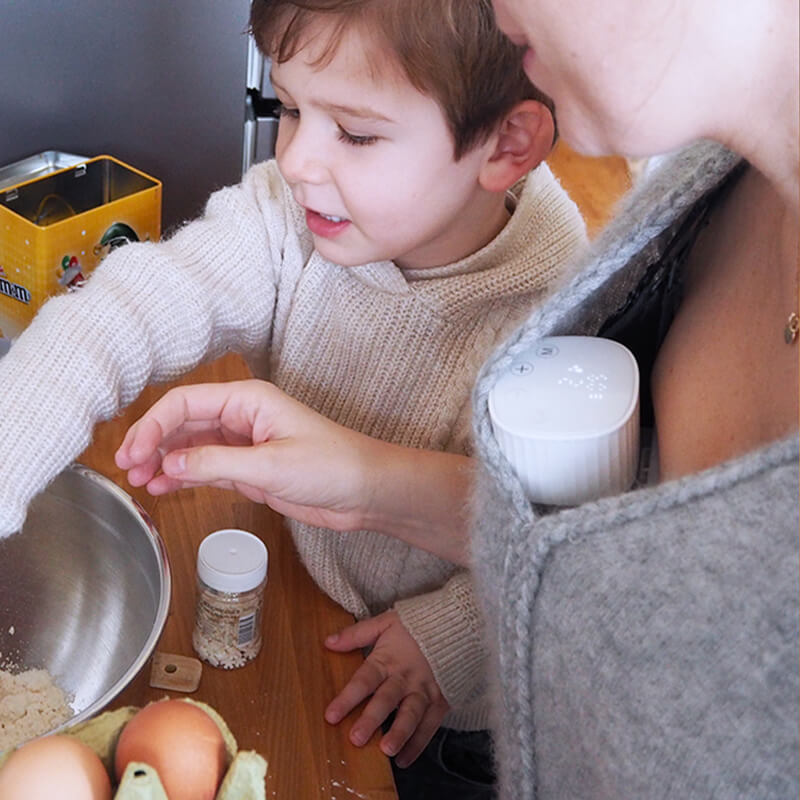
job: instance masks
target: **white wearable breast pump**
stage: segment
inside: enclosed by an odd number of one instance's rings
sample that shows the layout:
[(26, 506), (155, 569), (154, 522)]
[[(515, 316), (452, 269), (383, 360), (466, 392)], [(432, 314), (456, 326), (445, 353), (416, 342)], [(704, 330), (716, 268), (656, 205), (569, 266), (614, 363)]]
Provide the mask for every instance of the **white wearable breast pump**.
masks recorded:
[(489, 396), (489, 412), (496, 440), (518, 475), (531, 501), (546, 505), (571, 506), (629, 489), (636, 478), (639, 452), (639, 370), (633, 355), (626, 347), (609, 339), (581, 336), (561, 336), (542, 339), (517, 356), (492, 389)]

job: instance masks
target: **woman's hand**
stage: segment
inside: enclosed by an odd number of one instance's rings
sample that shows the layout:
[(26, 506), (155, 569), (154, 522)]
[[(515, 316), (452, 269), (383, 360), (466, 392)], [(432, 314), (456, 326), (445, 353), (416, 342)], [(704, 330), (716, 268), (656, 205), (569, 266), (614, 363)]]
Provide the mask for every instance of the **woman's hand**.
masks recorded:
[(129, 429), (116, 455), (117, 466), (128, 470), (128, 479), (133, 486), (145, 485), (151, 494), (158, 495), (190, 486), (207, 485), (236, 490), (254, 501), (268, 504), (277, 511), (305, 523), (343, 530), (359, 529), (361, 522), (360, 509), (369, 504), (368, 485), (364, 471), (371, 439), (332, 422), (282, 392), (272, 384), (256, 380), (179, 387), (168, 392)]
[(144, 486), (155, 496), (186, 487), (205, 485), (234, 489), (254, 501), (265, 503), (281, 514), (304, 523), (344, 531), (370, 529), (389, 534), (462, 565), (466, 562), (466, 521), (464, 514), (472, 479), (472, 464), (467, 457), (402, 447), (369, 437), (334, 423), (286, 394), (272, 384), (258, 380), (181, 386), (166, 393), (129, 430), (115, 456), (117, 466), (128, 471), (128, 479), (133, 486)]

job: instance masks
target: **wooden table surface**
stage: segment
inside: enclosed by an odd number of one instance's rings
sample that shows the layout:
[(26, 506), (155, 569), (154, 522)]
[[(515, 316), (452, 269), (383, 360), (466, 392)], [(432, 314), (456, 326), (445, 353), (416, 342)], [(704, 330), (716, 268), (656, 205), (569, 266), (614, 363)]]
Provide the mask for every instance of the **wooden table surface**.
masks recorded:
[[(363, 749), (351, 745), (346, 736), (355, 714), (333, 727), (322, 718), (326, 706), (361, 663), (360, 653), (332, 654), (322, 644), (324, 636), (352, 622), (352, 617), (316, 587), (297, 557), (281, 516), (232, 492), (207, 488), (188, 490), (157, 498), (130, 486), (112, 458), (126, 430), (168, 387), (149, 387), (124, 415), (98, 426), (92, 445), (78, 460), (110, 478), (132, 495), (151, 516), (168, 550), (173, 580), (170, 613), (156, 651), (195, 658), (191, 644), (194, 605), (194, 582), (197, 545), (211, 531), (227, 527), (241, 528), (260, 535), (269, 551), (268, 579), (264, 602), (262, 651), (252, 662), (236, 670), (223, 670), (204, 664), (198, 689), (189, 695), (150, 687), (150, 664), (111, 706), (140, 705), (166, 696), (187, 696), (210, 704), (224, 717), (242, 750), (255, 750), (267, 759), (266, 800), (306, 800), (310, 798), (389, 800), (397, 797), (388, 758), (378, 749), (376, 735)], [(249, 375), (239, 357), (229, 355), (188, 375), (181, 382), (232, 380)]]

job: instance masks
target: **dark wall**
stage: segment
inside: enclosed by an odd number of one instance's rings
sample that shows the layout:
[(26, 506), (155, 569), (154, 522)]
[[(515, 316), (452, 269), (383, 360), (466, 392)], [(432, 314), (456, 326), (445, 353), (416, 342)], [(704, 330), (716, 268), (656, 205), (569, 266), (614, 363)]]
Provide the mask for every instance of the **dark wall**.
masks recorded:
[(199, 213), (211, 190), (237, 181), (241, 174), (247, 47), (248, 0), (0, 0), (0, 167), (43, 150), (58, 150), (91, 156), (108, 153), (162, 180), (164, 230)]

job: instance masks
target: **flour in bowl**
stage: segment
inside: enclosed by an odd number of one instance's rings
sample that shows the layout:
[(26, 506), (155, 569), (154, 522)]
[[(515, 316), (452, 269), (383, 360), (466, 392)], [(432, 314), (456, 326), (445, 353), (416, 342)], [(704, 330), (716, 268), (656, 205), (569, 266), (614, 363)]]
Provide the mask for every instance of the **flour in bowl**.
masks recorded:
[(23, 742), (48, 732), (73, 716), (68, 697), (64, 691), (56, 685), (46, 669), (33, 669), (17, 673), (0, 669), (0, 752), (16, 746)]

